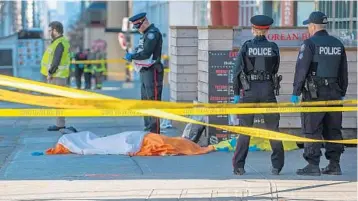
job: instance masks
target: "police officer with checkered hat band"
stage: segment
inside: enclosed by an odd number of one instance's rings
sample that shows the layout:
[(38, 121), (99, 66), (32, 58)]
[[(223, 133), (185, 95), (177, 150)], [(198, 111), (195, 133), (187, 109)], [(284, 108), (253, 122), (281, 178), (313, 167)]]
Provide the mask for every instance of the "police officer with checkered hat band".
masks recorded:
[[(256, 15), (251, 18), (252, 28), (252, 32), (255, 37), (251, 40), (246, 41), (243, 45), (238, 55), (236, 68), (234, 68), (234, 103), (246, 103), (269, 102), (276, 103), (275, 90), (276, 90), (274, 82), (279, 69), (280, 59), (279, 49), (276, 43), (268, 41), (265, 36), (270, 26), (273, 22), (273, 19), (264, 15)], [(235, 175), (243, 175), (245, 172), (244, 166), (248, 153), (250, 137), (246, 135), (240, 135), (237, 141), (236, 149), (232, 161)], [(273, 152), (271, 156), (272, 166), (271, 173), (278, 176), (284, 165), (284, 151), (282, 141), (270, 140), (270, 142)], [(280, 115), (276, 113), (274, 114), (264, 114), (264, 119), (266, 128), (278, 132), (279, 126)], [(239, 115), (239, 124), (242, 126), (252, 126), (254, 121), (254, 117), (253, 113), (248, 115)], [(240, 96), (240, 91), (243, 91), (242, 96)]]
[[(340, 40), (334, 37), (329, 35), (325, 29), (327, 22), (327, 16), (321, 12), (317, 11), (311, 13), (308, 20), (304, 21), (303, 24), (308, 26), (308, 30), (311, 37), (303, 42), (297, 60), (291, 102), (295, 103), (299, 103), (299, 97), (302, 93), (302, 101), (315, 101), (338, 100), (343, 99), (346, 94), (348, 83), (348, 79), (347, 60), (344, 46)], [(320, 170), (319, 166), (321, 154), (321, 143), (305, 143), (304, 152), (303, 156), (308, 163), (306, 167), (297, 170), (297, 175), (303, 175), (318, 176), (322, 174), (341, 175), (340, 162), (340, 157), (344, 150), (343, 144), (329, 143), (325, 143), (325, 156), (329, 162), (328, 166)], [(327, 113), (302, 113), (302, 126), (304, 134), (307, 138), (319, 139), (323, 138), (327, 140), (342, 140), (341, 128), (342, 124), (342, 112), (331, 112)]]
[[(138, 30), (142, 35), (140, 39), (139, 44), (134, 53), (127, 53), (124, 58), (129, 61), (136, 60), (150, 60), (154, 62), (145, 67), (141, 68), (140, 72), (141, 88), (141, 100), (154, 100), (161, 101), (163, 83), (164, 71), (163, 66), (161, 62), (162, 46), (163, 41), (161, 32), (154, 25), (150, 23), (146, 17), (146, 13), (141, 13), (136, 15), (129, 18), (129, 21), (132, 22), (134, 28)], [(160, 134), (160, 119), (152, 117), (144, 117), (145, 130), (154, 133)]]

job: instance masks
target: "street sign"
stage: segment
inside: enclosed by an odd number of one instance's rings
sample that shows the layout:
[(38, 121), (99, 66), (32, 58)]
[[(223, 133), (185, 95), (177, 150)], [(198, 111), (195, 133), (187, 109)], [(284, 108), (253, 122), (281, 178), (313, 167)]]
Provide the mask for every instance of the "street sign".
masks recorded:
[(121, 33), (118, 33), (118, 40), (120, 45), (123, 50), (126, 50), (127, 48), (127, 43), (125, 34)]

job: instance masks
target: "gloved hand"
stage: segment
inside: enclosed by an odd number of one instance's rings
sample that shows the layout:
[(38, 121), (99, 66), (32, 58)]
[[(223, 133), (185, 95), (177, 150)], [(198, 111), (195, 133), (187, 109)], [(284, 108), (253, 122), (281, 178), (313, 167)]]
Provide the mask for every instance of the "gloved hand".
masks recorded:
[(299, 102), (299, 96), (293, 95), (291, 97), (291, 101), (290, 99), (291, 102), (296, 104), (297, 103)]
[(233, 103), (236, 104), (239, 102), (240, 96), (239, 95), (235, 95), (234, 98), (234, 99)]
[(127, 61), (131, 62), (132, 60), (132, 54), (127, 52), (123, 59), (125, 59)]

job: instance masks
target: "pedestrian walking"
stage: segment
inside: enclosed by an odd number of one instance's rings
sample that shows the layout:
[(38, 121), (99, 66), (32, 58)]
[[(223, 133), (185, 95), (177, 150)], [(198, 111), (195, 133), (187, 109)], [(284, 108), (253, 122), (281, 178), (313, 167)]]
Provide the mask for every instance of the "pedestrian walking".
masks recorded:
[[(246, 41), (241, 48), (237, 58), (237, 64), (234, 70), (234, 103), (276, 103), (277, 101), (275, 95), (278, 95), (280, 78), (277, 74), (279, 69), (280, 59), (279, 49), (276, 43), (268, 41), (265, 36), (270, 26), (273, 22), (273, 19), (264, 15), (256, 15), (251, 18), (252, 28), (254, 39)], [(246, 135), (240, 135), (237, 141), (236, 150), (232, 160), (235, 175), (243, 175), (245, 172), (244, 166), (248, 153), (250, 137)], [(273, 175), (278, 175), (284, 166), (284, 151), (282, 141), (270, 140), (270, 142), (273, 152), (271, 156), (272, 167), (271, 171)], [(280, 116), (277, 112), (276, 114), (264, 114), (265, 126), (268, 130), (279, 131), (279, 124)], [(253, 125), (254, 121), (254, 117), (253, 113), (248, 115), (239, 115), (239, 125), (249, 127)]]
[[(348, 83), (348, 79), (347, 60), (344, 46), (340, 40), (334, 37), (329, 35), (325, 29), (328, 21), (326, 14), (316, 11), (311, 13), (308, 19), (303, 22), (304, 26), (308, 24), (308, 31), (312, 37), (304, 41), (300, 49), (296, 65), (291, 102), (295, 103), (299, 103), (299, 97), (302, 93), (302, 101), (313, 101), (342, 100), (346, 94)], [(304, 150), (303, 157), (309, 164), (303, 168), (298, 169), (296, 173), (300, 175), (318, 176), (322, 174), (341, 175), (340, 157), (344, 150), (343, 144), (325, 143), (325, 158), (330, 161), (328, 166), (320, 170), (319, 166), (321, 154), (321, 143), (304, 143)], [(341, 131), (342, 125), (342, 112), (329, 112), (327, 113), (302, 113), (302, 126), (305, 137), (315, 139), (338, 140), (342, 140), (342, 135)]]

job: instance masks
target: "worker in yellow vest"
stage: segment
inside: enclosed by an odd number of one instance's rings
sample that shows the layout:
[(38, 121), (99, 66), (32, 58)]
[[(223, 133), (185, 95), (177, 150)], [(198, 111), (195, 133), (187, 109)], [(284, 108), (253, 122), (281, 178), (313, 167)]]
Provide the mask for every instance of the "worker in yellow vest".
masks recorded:
[(74, 52), (70, 52), (71, 63), (70, 66), (70, 71), (67, 81), (67, 83), (70, 87), (71, 85), (71, 78), (74, 77), (75, 71), (75, 66), (74, 62), (76, 61), (75, 58), (75, 54)]
[[(52, 40), (51, 44), (47, 48), (42, 58), (41, 65), (41, 74), (47, 77), (47, 82), (51, 84), (62, 86), (66, 86), (68, 77), (69, 77), (70, 71), (69, 67), (71, 58), (69, 48), (70, 50), (70, 44), (68, 40), (63, 36), (63, 26), (59, 21), (54, 21), (49, 24), (49, 32), (51, 36)], [(58, 131), (63, 128), (65, 128), (65, 117), (57, 117), (56, 125), (50, 126), (47, 131)]]
[[(91, 88), (92, 79), (93, 71), (94, 64), (90, 63), (84, 65), (84, 73), (85, 85), (85, 89), (86, 89), (90, 90)], [(95, 60), (95, 53), (89, 49), (87, 49), (87, 61), (91, 61)]]
[(102, 61), (100, 63), (93, 66), (93, 69), (95, 77), (96, 89), (102, 89), (102, 85), (104, 73), (106, 72), (106, 59), (104, 53), (97, 53), (97, 60), (98, 60)]

